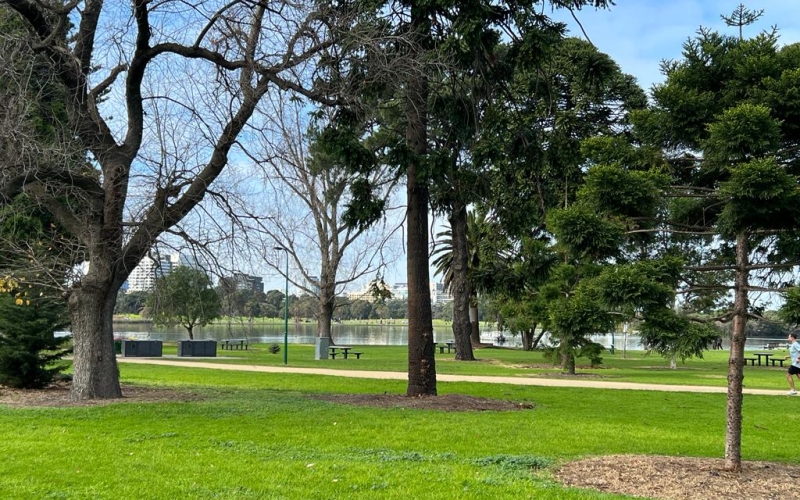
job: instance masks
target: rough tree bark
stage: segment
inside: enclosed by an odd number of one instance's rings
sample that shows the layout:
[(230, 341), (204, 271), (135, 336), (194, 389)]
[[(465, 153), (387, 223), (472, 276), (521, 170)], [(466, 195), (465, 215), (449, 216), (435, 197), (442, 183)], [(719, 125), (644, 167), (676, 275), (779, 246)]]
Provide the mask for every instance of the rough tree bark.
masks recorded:
[(481, 346), (479, 317), (478, 304), (478, 298), (474, 291), (471, 291), (469, 313), (470, 327), (470, 338), (473, 348)]
[(749, 241), (747, 232), (741, 232), (736, 239), (736, 264), (734, 294), (733, 327), (728, 365), (728, 379), (725, 449), (725, 470), (737, 472), (741, 470), (741, 429), (742, 419), (744, 364), (744, 352), (746, 337), (746, 325), (748, 312), (749, 252)]
[(326, 280), (320, 279), (320, 288), (318, 296), (317, 337), (327, 339), (333, 344), (334, 339), (332, 338), (331, 326), (335, 302), (335, 296), (333, 284), (334, 280)]
[(456, 201), (453, 206), (449, 218), (450, 225), (453, 257), (452, 268), (452, 280), (450, 284), (450, 288), (453, 298), (453, 322), (452, 329), (454, 337), (456, 350), (455, 359), (460, 360), (474, 361), (471, 336), (472, 328), (470, 315), (472, 294), (469, 279), (467, 224), (467, 211), (465, 203)]
[(79, 354), (73, 357), (73, 373), (72, 398), (77, 399), (117, 398), (122, 396), (118, 378), (118, 370), (114, 348), (112, 324), (116, 293), (110, 293), (115, 284), (110, 280), (100, 280), (87, 276), (80, 286), (72, 289), (67, 300), (71, 316), (74, 352)]
[[(405, 109), (406, 124), (406, 142), (413, 156), (409, 161), (407, 171), (407, 274), (409, 294), (408, 301), (408, 340), (409, 358), (407, 396), (437, 395), (430, 289), (428, 243), (428, 227), (429, 191), (422, 164), (428, 152), (427, 135), (427, 102), (429, 90), (427, 77), (420, 73), (410, 75), (407, 82), (407, 93)], [(411, 8), (411, 20), (409, 29), (414, 39), (413, 50), (420, 51), (416, 55), (421, 56), (430, 33), (430, 22), (424, 9), (415, 2)]]

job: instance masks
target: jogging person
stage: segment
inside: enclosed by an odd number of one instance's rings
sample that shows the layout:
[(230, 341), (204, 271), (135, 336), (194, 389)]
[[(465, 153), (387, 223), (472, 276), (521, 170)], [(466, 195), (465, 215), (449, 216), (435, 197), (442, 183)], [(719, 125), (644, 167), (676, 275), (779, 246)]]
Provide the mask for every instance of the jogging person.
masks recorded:
[(798, 391), (796, 391), (793, 377), (797, 376), (800, 381), (800, 342), (797, 341), (797, 334), (791, 332), (788, 336), (788, 341), (790, 342), (789, 355), (786, 359), (789, 359), (791, 364), (788, 368), (786, 377), (790, 387), (790, 391), (786, 394), (791, 395), (796, 395)]

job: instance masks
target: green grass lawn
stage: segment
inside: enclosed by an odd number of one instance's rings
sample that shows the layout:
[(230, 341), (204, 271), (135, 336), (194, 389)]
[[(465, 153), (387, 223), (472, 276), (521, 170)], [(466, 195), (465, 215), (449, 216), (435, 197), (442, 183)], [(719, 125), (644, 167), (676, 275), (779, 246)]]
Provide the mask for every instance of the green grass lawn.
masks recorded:
[[(564, 461), (583, 456), (610, 454), (654, 454), (722, 457), (725, 422), (725, 395), (573, 389), (463, 383), (439, 383), (440, 393), (458, 393), (534, 404), (534, 409), (508, 412), (458, 412), (357, 407), (315, 399), (313, 395), (327, 393), (404, 393), (406, 382), (288, 374), (268, 374), (120, 364), (123, 383), (174, 388), (200, 395), (201, 400), (185, 402), (121, 403), (98, 407), (20, 409), (0, 406), (0, 498), (19, 499), (346, 499), (509, 499), (532, 498), (575, 499), (615, 499), (627, 497), (563, 488), (552, 480), (552, 469)], [(796, 460), (795, 446), (785, 438), (786, 415), (797, 411), (794, 398), (744, 396), (743, 459), (788, 462)], [(516, 364), (520, 353), (503, 352), (502, 362), (466, 363), (475, 369), (521, 370), (494, 364)], [(370, 348), (363, 364), (377, 369), (383, 356), (389, 357), (394, 348)], [(614, 358), (605, 370), (638, 371)], [(443, 361), (436, 366), (443, 372), (463, 364)], [(323, 362), (362, 367), (354, 359)], [(290, 352), (292, 364), (301, 362), (299, 348)], [(271, 356), (256, 351), (249, 355), (269, 361)], [(724, 361), (712, 359), (698, 363), (724, 366)], [(693, 376), (688, 366), (677, 373)], [(647, 357), (638, 369), (655, 360)]]
[[(628, 351), (624, 357), (618, 350), (615, 354), (604, 353), (602, 366), (591, 368), (587, 359), (578, 359), (578, 373), (582, 375), (592, 375), (594, 380), (656, 384), (727, 386), (728, 351), (707, 351), (702, 359), (691, 359), (679, 363), (676, 370), (670, 369), (668, 361), (657, 355), (649, 355), (642, 351)], [(484, 348), (475, 351), (477, 362), (455, 362), (453, 353), (436, 354), (436, 372), (445, 374), (515, 376), (524, 377), (561, 375), (561, 370), (550, 361), (545, 359), (541, 351), (526, 352), (518, 349)], [(364, 370), (407, 371), (407, 348), (403, 346), (358, 346), (358, 351), (363, 352), (361, 359), (313, 360), (313, 346), (290, 344), (288, 356), (289, 366)], [(266, 344), (254, 344), (246, 351), (218, 351), (218, 360), (203, 360), (224, 363), (283, 366), (283, 353), (271, 354)], [(749, 366), (745, 366), (745, 386), (749, 388), (770, 389), (788, 389), (785, 378), (785, 367)], [(164, 354), (168, 355), (177, 353), (174, 345), (164, 344)], [(784, 357), (789, 352), (776, 350), (775, 357)], [(189, 362), (193, 358), (178, 358)]]

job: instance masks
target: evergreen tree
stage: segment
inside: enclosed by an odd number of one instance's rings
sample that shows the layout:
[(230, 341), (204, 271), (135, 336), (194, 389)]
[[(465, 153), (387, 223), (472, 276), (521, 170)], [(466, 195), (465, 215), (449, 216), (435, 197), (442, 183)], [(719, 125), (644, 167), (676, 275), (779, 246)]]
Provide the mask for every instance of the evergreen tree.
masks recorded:
[(60, 364), (56, 362), (70, 351), (64, 347), (69, 341), (69, 337), (55, 337), (54, 332), (63, 329), (69, 324), (67, 311), (63, 301), (43, 295), (39, 289), (11, 281), (3, 280), (0, 284), (0, 384), (17, 388), (42, 388), (52, 381), (54, 375), (66, 368), (66, 364)]
[[(755, 301), (753, 293), (782, 291), (792, 284), (789, 272), (800, 260), (797, 228), (800, 223), (800, 162), (797, 145), (800, 140), (800, 44), (779, 47), (776, 31), (763, 32), (751, 38), (723, 35), (703, 28), (684, 44), (682, 60), (663, 63), (666, 82), (653, 88), (653, 106), (633, 116), (637, 147), (606, 137), (589, 144), (594, 164), (587, 175), (587, 187), (583, 194), (584, 203), (608, 223), (616, 224), (630, 236), (621, 250), (622, 259), (654, 261), (676, 255), (681, 263), (677, 277), (671, 278), (681, 296), (675, 307), (694, 314), (694, 324), (732, 321), (725, 455), (726, 469), (741, 469), (742, 393), (746, 323), (750, 317), (760, 317), (764, 305)], [(663, 340), (664, 331), (682, 331), (690, 352), (701, 344), (707, 329), (693, 326), (660, 308), (661, 317), (651, 313), (644, 331), (647, 341), (657, 347)], [(728, 22), (740, 28), (756, 20), (759, 14), (739, 9)]]

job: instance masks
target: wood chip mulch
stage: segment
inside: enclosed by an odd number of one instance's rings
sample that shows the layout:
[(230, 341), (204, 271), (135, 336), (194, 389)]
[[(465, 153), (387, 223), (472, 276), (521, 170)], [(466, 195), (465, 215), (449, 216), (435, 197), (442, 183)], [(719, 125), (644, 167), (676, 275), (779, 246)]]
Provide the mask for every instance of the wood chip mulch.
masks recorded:
[(534, 405), (527, 403), (521, 403), (505, 400), (474, 397), (460, 394), (448, 394), (426, 397), (411, 397), (399, 394), (326, 394), (314, 396), (315, 398), (342, 404), (389, 408), (407, 408), (436, 410), (448, 412), (475, 411), (510, 411), (532, 409)]
[(70, 381), (57, 381), (45, 388), (36, 390), (28, 389), (23, 390), (0, 386), (0, 405), (19, 407), (79, 407), (96, 406), (121, 403), (148, 402), (193, 401), (203, 399), (200, 395), (190, 392), (163, 388), (122, 385), (123, 399), (73, 401), (70, 397)]
[(556, 477), (562, 484), (573, 487), (666, 500), (785, 500), (800, 499), (800, 466), (765, 462), (743, 462), (741, 473), (723, 471), (724, 459), (654, 456), (604, 456), (589, 458), (568, 463), (556, 472)]

